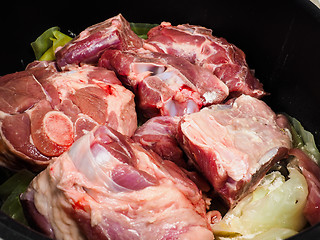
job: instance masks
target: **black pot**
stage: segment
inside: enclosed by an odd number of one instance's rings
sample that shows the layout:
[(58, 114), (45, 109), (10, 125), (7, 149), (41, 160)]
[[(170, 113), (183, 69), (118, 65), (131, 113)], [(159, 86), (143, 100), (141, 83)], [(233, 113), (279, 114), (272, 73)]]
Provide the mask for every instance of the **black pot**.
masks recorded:
[[(301, 121), (304, 127), (313, 133), (319, 148), (320, 136), (320, 90), (320, 10), (308, 0), (290, 0), (248, 1), (228, 0), (220, 1), (216, 0), (196, 1), (169, 1), (163, 0), (158, 2), (151, 0), (143, 2), (137, 1), (123, 1), (109, 2), (105, 1), (71, 2), (59, 2), (51, 1), (38, 5), (25, 1), (21, 4), (6, 2), (2, 9), (1, 19), (1, 38), (0, 75), (23, 70), (28, 63), (34, 60), (30, 43), (46, 29), (53, 26), (59, 26), (64, 33), (70, 31), (77, 33), (89, 26), (120, 13), (130, 22), (140, 22), (159, 23), (163, 21), (168, 21), (175, 25), (185, 23), (200, 25), (213, 29), (214, 35), (223, 37), (243, 50), (246, 54), (248, 63), (251, 68), (256, 70), (256, 75), (264, 85), (265, 90), (272, 94), (263, 99), (277, 112), (285, 112)], [(45, 240), (45, 237), (19, 224), (0, 212), (0, 239), (30, 239)], [(292, 240), (305, 239), (319, 239), (320, 233), (320, 225), (316, 225), (291, 238)]]

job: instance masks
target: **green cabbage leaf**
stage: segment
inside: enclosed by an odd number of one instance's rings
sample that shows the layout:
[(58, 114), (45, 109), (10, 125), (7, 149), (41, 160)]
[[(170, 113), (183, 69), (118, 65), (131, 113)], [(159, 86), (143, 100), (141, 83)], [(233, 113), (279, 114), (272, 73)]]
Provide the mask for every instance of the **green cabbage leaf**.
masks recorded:
[(158, 24), (142, 23), (130, 23), (130, 26), (133, 31), (141, 38), (143, 39), (147, 39), (147, 34), (150, 29), (154, 27), (160, 25)]
[(292, 117), (287, 115), (288, 118), (291, 125), (291, 131), (293, 142), (293, 146), (294, 148), (298, 148), (305, 152), (309, 157), (319, 165), (320, 165), (320, 154), (315, 142), (313, 134), (306, 130), (304, 128), (298, 120)]
[(60, 32), (60, 28), (58, 27), (53, 27), (48, 29), (35, 40), (35, 41), (31, 43), (31, 46), (34, 52), (36, 59), (42, 61), (50, 61), (55, 60), (55, 54), (54, 54), (56, 50), (59, 46), (63, 46), (67, 43), (73, 39), (69, 36)]
[(20, 194), (24, 192), (35, 175), (27, 170), (23, 170), (18, 172), (13, 175), (3, 183), (0, 186), (0, 200), (2, 204), (0, 209), (9, 216), (19, 222), (23, 224), (27, 225), (27, 222), (24, 216), (22, 207), (20, 201), (20, 197), (19, 199)]

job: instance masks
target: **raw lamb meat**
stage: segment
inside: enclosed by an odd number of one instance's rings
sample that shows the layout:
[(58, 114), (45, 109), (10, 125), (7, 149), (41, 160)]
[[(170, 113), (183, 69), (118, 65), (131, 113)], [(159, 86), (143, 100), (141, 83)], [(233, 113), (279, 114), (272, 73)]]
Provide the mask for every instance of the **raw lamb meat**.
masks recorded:
[(194, 168), (193, 164), (189, 164), (177, 140), (178, 128), (181, 117), (159, 116), (150, 119), (137, 129), (132, 137), (133, 141), (138, 143), (147, 150), (151, 150), (157, 153), (162, 159), (171, 161), (181, 168), (186, 174), (198, 187), (202, 192), (207, 192), (210, 190), (210, 186), (201, 174)]
[(142, 50), (134, 52), (130, 51), (110, 50), (106, 50), (99, 61), (99, 65), (115, 71), (124, 84), (131, 86), (138, 98), (138, 105), (144, 116), (148, 118), (159, 115), (180, 116), (188, 113), (197, 112), (204, 105), (208, 105), (222, 102), (228, 95), (228, 90), (227, 86), (211, 73), (208, 70), (192, 64), (184, 59), (170, 55), (161, 53), (153, 53), (148, 51)]
[(0, 133), (1, 147), (0, 164), (13, 169), (26, 167), (35, 171), (45, 168), (52, 156), (58, 156), (69, 148), (74, 141), (98, 125), (107, 124), (122, 133), (131, 136), (135, 131), (137, 123), (134, 100), (134, 95), (128, 90), (124, 88), (113, 72), (102, 68), (86, 65), (81, 67), (73, 66), (66, 67), (64, 72), (57, 72), (53, 63), (40, 62), (31, 64), (27, 70), (7, 75), (0, 78)]
[(154, 51), (171, 54), (177, 56), (183, 57), (192, 63), (197, 64), (206, 68), (213, 72), (219, 79), (226, 83), (232, 96), (237, 96), (243, 94), (250, 95), (259, 98), (265, 95), (262, 84), (254, 77), (253, 72), (249, 69), (245, 59), (245, 54), (238, 48), (232, 44), (228, 43), (225, 39), (212, 36), (212, 30), (203, 27), (186, 24), (182, 25), (174, 26), (167, 22), (163, 22), (162, 24), (150, 30), (148, 34), (148, 38), (144, 47), (149, 50)]
[(181, 118), (177, 117), (163, 116), (159, 116), (150, 119), (145, 123), (137, 129), (132, 138), (135, 142), (140, 143), (145, 149), (149, 150), (151, 149), (164, 159), (169, 160), (175, 163), (181, 167), (186, 167), (186, 163), (183, 156), (183, 151), (179, 146), (176, 138), (178, 131), (178, 124)]
[(215, 105), (203, 109), (199, 112), (184, 116), (180, 122), (179, 135), (178, 139), (181, 145), (189, 157), (198, 167), (214, 188), (226, 202), (230, 207), (234, 206), (238, 201), (254, 188), (259, 181), (276, 161), (284, 157), (291, 145), (291, 141), (289, 131), (278, 126), (277, 121), (276, 114), (262, 101), (247, 95), (243, 95), (235, 99), (233, 103), (225, 105)]
[(141, 39), (131, 30), (129, 22), (126, 21), (121, 14), (106, 20), (102, 22), (89, 27), (80, 33), (77, 37), (67, 44), (61, 49), (56, 52), (56, 57), (59, 68), (68, 64), (78, 64), (82, 62), (89, 63), (96, 63), (104, 50), (109, 49), (117, 49), (126, 50), (134, 48), (138, 48), (142, 47), (143, 43)]
[(64, 239), (131, 239), (214, 239), (206, 218), (205, 204), (200, 192), (197, 188), (172, 161), (164, 161), (156, 154), (147, 152), (138, 144), (132, 143), (125, 137), (112, 129), (105, 126), (100, 126), (74, 143), (70, 149), (53, 162), (33, 180), (21, 198), (27, 214), (38, 227), (42, 231), (59, 240)]

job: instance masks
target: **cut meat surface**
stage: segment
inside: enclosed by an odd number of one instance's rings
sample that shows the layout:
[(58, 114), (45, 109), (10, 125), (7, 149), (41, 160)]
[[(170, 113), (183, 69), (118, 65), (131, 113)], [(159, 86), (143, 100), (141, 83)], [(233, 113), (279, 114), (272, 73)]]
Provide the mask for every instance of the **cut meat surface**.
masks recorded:
[(1, 137), (1, 164), (10, 168), (21, 168), (26, 167), (36, 171), (44, 168), (49, 162), (51, 157), (58, 156), (68, 149), (74, 141), (98, 125), (107, 124), (125, 135), (132, 136), (137, 126), (137, 120), (134, 101), (134, 96), (129, 90), (125, 89), (112, 71), (102, 68), (85, 65), (81, 67), (75, 66), (65, 66), (63, 72), (57, 72), (53, 63), (33, 63), (24, 71), (0, 77), (0, 99), (1, 105), (0, 109)]
[(8, 115), (2, 119), (1, 124), (1, 136), (0, 147), (1, 151), (0, 160), (0, 165), (11, 168), (29, 168), (35, 170), (39, 170), (45, 168), (48, 164), (51, 159), (47, 156), (43, 155), (35, 146), (30, 140), (31, 130), (31, 124), (29, 115), (26, 113), (22, 113), (20, 114), (12, 115)]
[(107, 105), (106, 104), (104, 100), (105, 92), (103, 89), (95, 87), (84, 87), (75, 91), (71, 98), (74, 103), (78, 106), (82, 113), (86, 114), (87, 115), (93, 119), (98, 123), (100, 124), (104, 124), (106, 120)]
[(242, 95), (229, 105), (214, 105), (210, 107), (202, 109), (200, 112), (184, 116), (180, 123), (179, 134), (178, 140), (185, 151), (198, 167), (214, 188), (231, 207), (240, 199), (250, 192), (273, 164), (276, 161), (282, 158), (291, 146), (291, 141), (288, 132), (277, 125), (277, 119), (275, 113), (262, 101), (247, 95)]
[(183, 157), (183, 152), (181, 148), (180, 148), (176, 139), (178, 131), (178, 124), (181, 118), (178, 117), (161, 116), (152, 118), (145, 123), (137, 129), (132, 138), (135, 142), (139, 143), (147, 150), (151, 149), (164, 159), (169, 160), (175, 162), (178, 166), (182, 167), (186, 167), (186, 163)]
[(206, 192), (210, 191), (210, 186), (201, 174), (196, 170), (192, 164), (188, 164), (187, 159), (180, 146), (177, 140), (178, 130), (179, 123), (181, 118), (179, 117), (162, 116), (158, 116), (150, 119), (137, 129), (132, 137), (133, 141), (138, 143), (147, 150), (151, 150), (157, 153), (162, 159), (172, 161), (183, 170), (186, 174), (198, 187), (201, 191)]
[[(206, 216), (205, 204), (200, 192), (194, 183), (173, 163), (169, 161), (164, 161), (156, 154), (147, 152), (138, 144), (130, 142), (127, 138), (110, 128), (103, 126), (97, 128), (74, 143), (71, 148), (52, 163), (32, 181), (28, 189), (21, 198), (26, 212), (38, 229), (56, 239), (178, 239), (214, 239), (213, 234), (210, 229)], [(40, 223), (39, 219), (45, 220)]]
[(254, 76), (248, 67), (245, 58), (245, 54), (238, 48), (232, 44), (228, 43), (225, 39), (212, 36), (212, 31), (203, 27), (186, 24), (182, 25), (174, 26), (167, 22), (163, 22), (162, 24), (152, 29), (148, 33), (148, 38), (144, 47), (149, 50), (159, 52), (166, 53), (185, 58), (192, 63), (194, 63), (204, 67), (211, 71), (228, 86), (231, 95), (234, 96), (245, 94), (260, 98), (265, 95), (262, 84)]
[(154, 53), (140, 49), (140, 51), (134, 52), (114, 50), (107, 50), (102, 56), (99, 61), (99, 65), (115, 71), (123, 82), (134, 90), (138, 98), (138, 105), (144, 116), (148, 118), (159, 115), (172, 116), (180, 116), (188, 113), (197, 112), (203, 106), (222, 102), (228, 95), (228, 90), (227, 86), (211, 73), (208, 70), (192, 64), (185, 59), (162, 53)]
[[(6, 112), (10, 114), (15, 114), (23, 112), (31, 107), (39, 101), (45, 98), (45, 95), (42, 89), (40, 84), (36, 81), (32, 75), (27, 75), (29, 76), (24, 76), (11, 81), (1, 81), (0, 90), (0, 95), (2, 96), (0, 99), (0, 111)], [(35, 94), (29, 94), (30, 92)]]
[(67, 44), (61, 49), (56, 52), (57, 63), (60, 68), (68, 64), (91, 63), (96, 63), (103, 52), (107, 49), (118, 49), (125, 50), (142, 47), (143, 43), (141, 39), (131, 30), (129, 22), (126, 21), (121, 14), (89, 27), (80, 33), (77, 37)]

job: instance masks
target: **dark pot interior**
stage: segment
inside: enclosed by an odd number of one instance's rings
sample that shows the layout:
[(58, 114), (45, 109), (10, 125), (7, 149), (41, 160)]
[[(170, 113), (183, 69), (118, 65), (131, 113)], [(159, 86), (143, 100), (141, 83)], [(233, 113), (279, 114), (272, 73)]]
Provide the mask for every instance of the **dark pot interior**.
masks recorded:
[[(320, 10), (307, 0), (294, 1), (290, 0), (277, 1), (273, 0), (262, 3), (258, 1), (233, 1), (229, 0), (221, 1), (201, 1), (165, 1), (157, 2), (153, 1), (107, 2), (50, 2), (39, 5), (32, 3), (13, 4), (9, 3), (3, 10), (0, 17), (1, 23), (1, 42), (0, 75), (22, 70), (34, 58), (30, 43), (46, 29), (53, 26), (59, 26), (63, 32), (71, 31), (76, 34), (85, 28), (120, 13), (130, 22), (138, 22), (159, 23), (163, 21), (168, 21), (175, 25), (182, 23), (187, 23), (204, 26), (213, 29), (214, 35), (223, 37), (243, 50), (246, 54), (249, 67), (255, 70), (255, 74), (264, 85), (265, 90), (271, 94), (263, 99), (277, 112), (285, 112), (301, 121), (304, 127), (313, 133), (318, 146), (320, 142), (320, 93), (319, 69), (320, 43)], [(44, 237), (15, 222), (0, 212), (0, 239), (45, 239)], [(320, 225), (311, 228), (290, 239), (319, 239)]]

